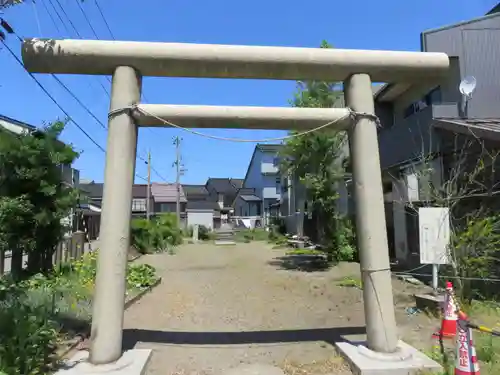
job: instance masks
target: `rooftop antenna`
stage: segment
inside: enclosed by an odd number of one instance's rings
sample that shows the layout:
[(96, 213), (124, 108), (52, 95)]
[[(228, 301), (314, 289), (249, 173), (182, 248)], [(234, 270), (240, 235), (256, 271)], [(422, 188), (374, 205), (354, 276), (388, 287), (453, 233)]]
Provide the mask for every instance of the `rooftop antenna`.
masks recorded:
[(473, 76), (467, 76), (459, 83), (459, 90), (463, 97), (461, 109), (461, 117), (468, 118), (468, 103), (472, 96), (477, 84), (476, 78)]

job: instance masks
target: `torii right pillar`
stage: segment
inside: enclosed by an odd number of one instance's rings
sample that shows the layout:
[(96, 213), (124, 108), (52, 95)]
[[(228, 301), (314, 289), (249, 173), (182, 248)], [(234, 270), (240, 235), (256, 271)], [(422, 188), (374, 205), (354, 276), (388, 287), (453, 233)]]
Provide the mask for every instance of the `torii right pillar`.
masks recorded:
[(424, 369), (439, 370), (440, 366), (412, 347), (398, 340), (393, 297), (384, 205), (376, 119), (371, 79), (368, 74), (354, 74), (344, 81), (344, 93), (347, 107), (357, 113), (348, 134), (353, 173), (354, 196), (356, 211), (356, 229), (362, 279), (366, 332), (366, 345), (360, 345), (347, 341), (336, 343), (337, 348), (349, 361), (355, 373), (363, 375), (385, 374), (415, 374)]

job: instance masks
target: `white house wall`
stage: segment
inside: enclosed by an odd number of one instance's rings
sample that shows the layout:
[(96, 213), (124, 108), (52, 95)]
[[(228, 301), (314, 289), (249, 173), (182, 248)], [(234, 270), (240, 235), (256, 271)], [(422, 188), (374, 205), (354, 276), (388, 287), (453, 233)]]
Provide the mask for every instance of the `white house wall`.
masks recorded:
[(187, 225), (189, 226), (198, 225), (202, 225), (212, 230), (214, 225), (213, 226), (213, 221), (214, 216), (213, 214), (213, 210), (187, 210)]

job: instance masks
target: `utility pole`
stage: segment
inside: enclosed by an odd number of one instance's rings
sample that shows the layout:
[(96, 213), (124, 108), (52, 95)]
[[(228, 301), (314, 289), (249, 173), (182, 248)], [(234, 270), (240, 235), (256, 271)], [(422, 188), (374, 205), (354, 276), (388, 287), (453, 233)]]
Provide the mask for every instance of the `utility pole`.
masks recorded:
[(176, 147), (176, 160), (174, 164), (176, 168), (176, 213), (178, 225), (180, 226), (181, 221), (180, 212), (180, 178), (183, 171), (180, 161), (181, 161), (180, 142), (183, 140), (177, 136), (175, 137), (174, 138), (173, 143)]
[(147, 165), (148, 166), (147, 175), (147, 191), (146, 210), (146, 215), (148, 221), (150, 218), (150, 204), (151, 196), (150, 198), (151, 190), (151, 154), (149, 150), (148, 152)]

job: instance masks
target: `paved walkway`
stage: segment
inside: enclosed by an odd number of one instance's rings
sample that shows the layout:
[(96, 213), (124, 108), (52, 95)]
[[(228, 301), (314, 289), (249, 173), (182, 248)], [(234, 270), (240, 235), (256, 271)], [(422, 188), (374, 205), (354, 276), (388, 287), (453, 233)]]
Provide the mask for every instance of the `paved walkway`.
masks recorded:
[[(253, 243), (227, 247), (217, 247), (208, 244), (182, 246), (175, 255), (160, 254), (143, 257), (141, 261), (155, 265), (163, 279), (162, 284), (126, 311), (124, 339), (127, 347), (154, 348), (154, 353), (147, 374), (151, 375), (186, 374), (220, 374), (225, 370), (246, 363), (267, 363), (283, 367), (287, 373), (333, 374), (350, 374), (335, 353), (331, 345), (340, 334), (363, 331), (363, 311), (360, 302), (361, 291), (347, 288), (327, 288), (333, 277), (329, 272), (310, 273), (282, 270), (280, 261), (276, 258), (283, 255), (283, 250), (272, 250), (269, 246)], [(347, 304), (352, 307), (348, 311), (339, 311)], [(335, 277), (343, 277), (337, 271)]]

